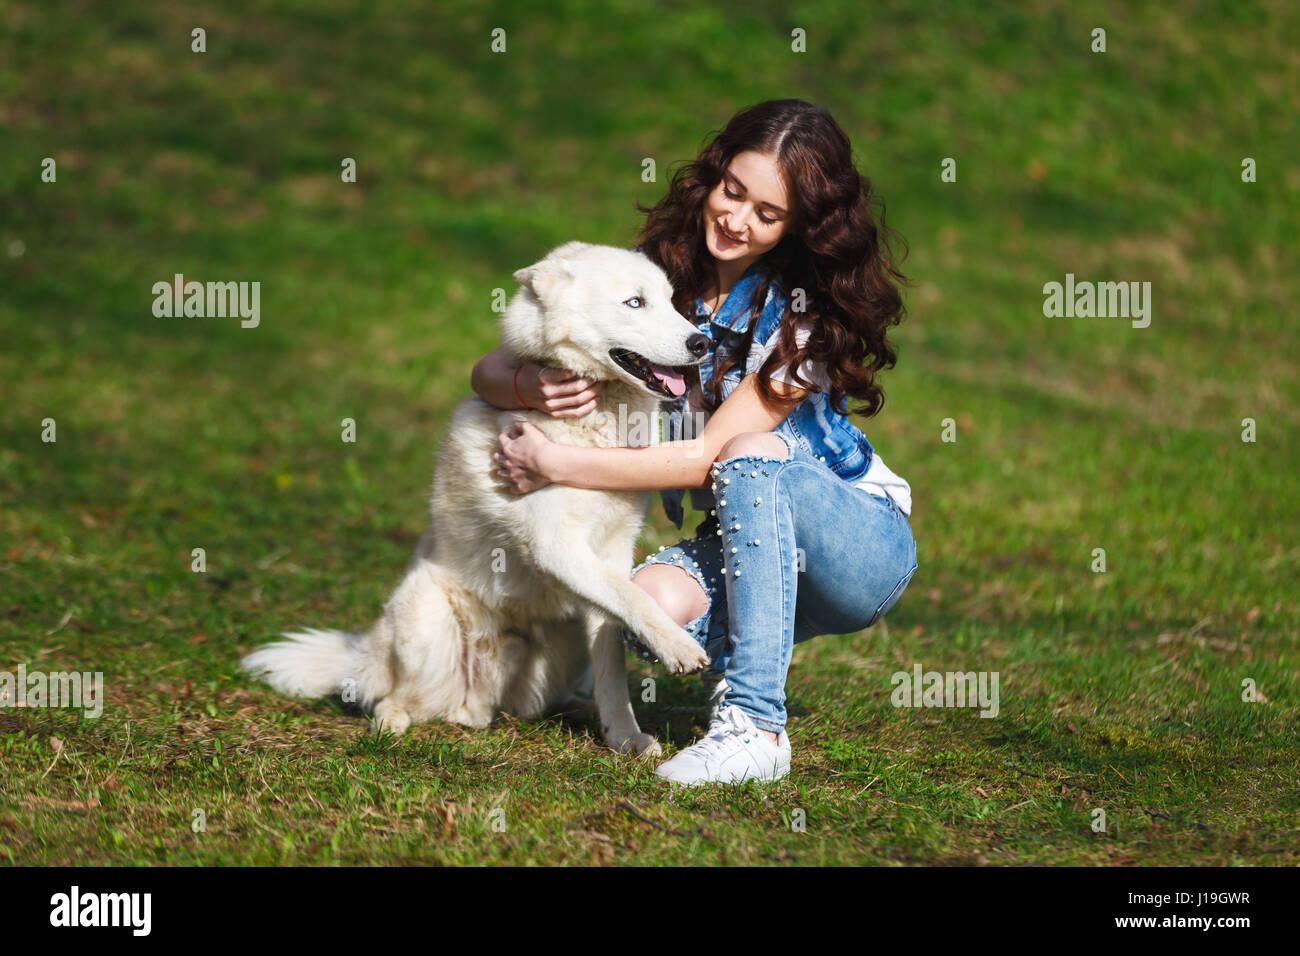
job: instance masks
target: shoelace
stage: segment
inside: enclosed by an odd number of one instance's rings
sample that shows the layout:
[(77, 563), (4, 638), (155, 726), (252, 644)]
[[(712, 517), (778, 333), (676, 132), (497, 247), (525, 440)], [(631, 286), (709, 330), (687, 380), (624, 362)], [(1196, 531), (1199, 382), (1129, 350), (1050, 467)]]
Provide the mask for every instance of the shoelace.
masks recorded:
[(724, 709), (705, 737), (692, 747), (709, 766), (713, 766), (715, 758), (719, 757), (731, 738), (743, 734), (747, 742), (752, 732), (747, 726), (744, 714), (736, 707), (732, 706)]

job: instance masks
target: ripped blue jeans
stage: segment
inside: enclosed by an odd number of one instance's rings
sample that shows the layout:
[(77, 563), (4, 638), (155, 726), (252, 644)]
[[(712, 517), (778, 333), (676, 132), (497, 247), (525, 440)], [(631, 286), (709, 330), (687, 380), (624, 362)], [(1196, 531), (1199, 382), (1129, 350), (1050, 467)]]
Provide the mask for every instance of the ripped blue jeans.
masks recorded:
[[(652, 563), (676, 564), (692, 574), (708, 596), (710, 606), (684, 629), (707, 650), (712, 674), (724, 676), (729, 686), (721, 705), (738, 707), (760, 727), (779, 733), (786, 723), (785, 682), (794, 644), (822, 634), (856, 632), (879, 621), (899, 599), (917, 568), (915, 541), (907, 518), (891, 499), (869, 493), (840, 478), (824, 463), (787, 439), (788, 458), (743, 454), (714, 463), (711, 470), (716, 507), (695, 529), (695, 536), (647, 557), (632, 573)], [(635, 636), (623, 629), (624, 641), (644, 659), (655, 659)]]

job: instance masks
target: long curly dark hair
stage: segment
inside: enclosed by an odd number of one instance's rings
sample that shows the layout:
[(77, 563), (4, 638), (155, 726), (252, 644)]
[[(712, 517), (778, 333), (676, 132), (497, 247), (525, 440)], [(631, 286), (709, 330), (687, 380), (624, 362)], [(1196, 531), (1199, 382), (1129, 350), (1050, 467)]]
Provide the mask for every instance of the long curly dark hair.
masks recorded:
[[(825, 363), (832, 407), (843, 415), (846, 395), (866, 403), (852, 412), (871, 418), (883, 407), (884, 391), (875, 380), (878, 371), (895, 366), (896, 353), (887, 339), (888, 326), (897, 325), (906, 312), (896, 282), (911, 285), (895, 264), (889, 241), (897, 235), (885, 225), (883, 201), (876, 221), (871, 212), (872, 185), (854, 166), (849, 138), (826, 110), (798, 98), (764, 101), (741, 110), (705, 145), (695, 160), (676, 169), (666, 196), (653, 207), (635, 206), (648, 217), (638, 233), (643, 253), (665, 270), (674, 288), (673, 304), (682, 315), (695, 322), (695, 301), (716, 280), (715, 262), (705, 243), (704, 204), (734, 156), (748, 150), (776, 157), (792, 202), (791, 223), (776, 246), (763, 255), (766, 274), (755, 289), (749, 308), (755, 316), (762, 310), (770, 283), (779, 276), (787, 297), (786, 311), (789, 315), (796, 289), (804, 292), (805, 313), (814, 325), (803, 349), (796, 347), (794, 322), (782, 317), (777, 347), (758, 370), (758, 387), (765, 402), (781, 404), (768, 379), (776, 369), (784, 366), (799, 387), (821, 390), (797, 374), (805, 358)], [(749, 354), (757, 321), (751, 321), (738, 352), (715, 355), (715, 368), (704, 400), (712, 411), (721, 403), (722, 375)]]

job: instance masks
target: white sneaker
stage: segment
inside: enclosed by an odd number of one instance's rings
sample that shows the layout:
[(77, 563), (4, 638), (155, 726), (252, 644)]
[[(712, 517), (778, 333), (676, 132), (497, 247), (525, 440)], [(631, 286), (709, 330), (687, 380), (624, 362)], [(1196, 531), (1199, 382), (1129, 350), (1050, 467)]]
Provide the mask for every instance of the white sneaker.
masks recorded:
[(721, 708), (717, 720), (713, 721), (706, 736), (656, 768), (656, 775), (670, 782), (690, 786), (712, 782), (735, 783), (750, 779), (765, 781), (779, 780), (789, 774), (791, 751), (788, 736), (783, 728), (776, 743), (758, 730), (748, 715), (734, 705)]

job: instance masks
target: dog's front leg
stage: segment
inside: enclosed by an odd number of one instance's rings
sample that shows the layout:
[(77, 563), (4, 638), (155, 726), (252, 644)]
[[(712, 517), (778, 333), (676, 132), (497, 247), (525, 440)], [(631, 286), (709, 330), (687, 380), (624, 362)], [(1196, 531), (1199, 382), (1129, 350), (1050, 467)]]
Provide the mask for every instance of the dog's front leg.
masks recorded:
[(662, 752), (659, 744), (652, 735), (641, 732), (632, 707), (627, 686), (626, 656), (618, 630), (618, 625), (601, 612), (592, 609), (584, 613), (594, 677), (594, 697), (605, 741), (613, 749), (621, 753), (635, 753), (645, 757), (657, 756)]
[(642, 639), (671, 674), (682, 674), (703, 670), (710, 660), (703, 648), (655, 602), (652, 597), (628, 578), (611, 569), (588, 547), (557, 535), (534, 543), (538, 565), (554, 576), (571, 591), (604, 612), (612, 619), (623, 623)]

